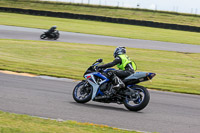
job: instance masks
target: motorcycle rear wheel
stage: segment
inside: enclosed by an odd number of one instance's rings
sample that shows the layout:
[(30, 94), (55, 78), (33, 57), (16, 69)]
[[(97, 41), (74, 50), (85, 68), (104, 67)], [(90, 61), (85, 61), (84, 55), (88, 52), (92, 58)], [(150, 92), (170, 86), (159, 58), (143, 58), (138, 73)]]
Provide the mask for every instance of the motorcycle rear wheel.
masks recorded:
[(73, 99), (78, 103), (85, 103), (91, 100), (92, 96), (92, 86), (90, 85), (85, 81), (82, 81), (76, 85), (73, 91)]
[(43, 33), (40, 37), (41, 39), (45, 39), (46, 37), (45, 33), (44, 35)]
[(132, 93), (132, 95), (127, 95), (125, 99), (124, 100), (124, 106), (131, 111), (139, 111), (145, 108), (148, 104), (150, 100), (150, 95), (148, 91), (145, 87), (137, 85), (133, 85), (135, 86), (131, 87), (132, 90), (136, 92), (137, 93)]

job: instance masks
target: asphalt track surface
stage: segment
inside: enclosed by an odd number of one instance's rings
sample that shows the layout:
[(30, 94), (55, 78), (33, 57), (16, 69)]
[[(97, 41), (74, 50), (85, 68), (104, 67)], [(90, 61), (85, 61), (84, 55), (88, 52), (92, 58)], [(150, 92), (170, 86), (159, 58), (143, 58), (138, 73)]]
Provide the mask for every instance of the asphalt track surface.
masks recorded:
[[(127, 129), (151, 132), (170, 133), (199, 133), (200, 129), (200, 97), (196, 95), (182, 94), (156, 91), (150, 90), (151, 99), (149, 105), (143, 110), (139, 112), (132, 112), (127, 110), (123, 105), (98, 103), (92, 101), (86, 104), (79, 104), (74, 101), (72, 97), (72, 91), (77, 82), (73, 82), (70, 80), (57, 80), (52, 78), (30, 77), (12, 75), (0, 73), (0, 110), (20, 114), (24, 114), (55, 119), (74, 120), (81, 122), (89, 122), (99, 124), (103, 124), (115, 127)], [(58, 41), (93, 44), (110, 45), (121, 45), (125, 44), (129, 47), (166, 50), (172, 51), (187, 52), (199, 53), (199, 46), (195, 45), (177, 44), (174, 48), (174, 43), (167, 43), (152, 41), (147, 41), (131, 39), (119, 38), (84, 34), (65, 32), (61, 32), (61, 37)], [(22, 39), (27, 40), (40, 40), (39, 37), (43, 30), (39, 29), (5, 26), (0, 26), (0, 38)], [(150, 47), (147, 48), (147, 43)]]
[(171, 133), (199, 133), (200, 129), (200, 97), (196, 95), (182, 94), (173, 93), (156, 91), (150, 90), (151, 99), (150, 102), (146, 108), (139, 112), (134, 112), (128, 111), (123, 105), (113, 104), (115, 103), (109, 104), (99, 103), (91, 101), (85, 104), (79, 104), (74, 101), (72, 97), (72, 93), (74, 86), (78, 83), (70, 81), (47, 79), (36, 77), (29, 77), (6, 74), (0, 73), (0, 110), (20, 114), (26, 114), (30, 115), (55, 119), (71, 120), (75, 120), (81, 122), (88, 122), (107, 125), (115, 127), (128, 129), (133, 130), (146, 131), (150, 132)]
[[(113, 37), (97, 35), (94, 35), (78, 33), (66, 32), (60, 31), (61, 37), (56, 41), (63, 42), (79, 43), (86, 44), (92, 44), (105, 45), (118, 46), (122, 46), (136, 48), (150, 49), (159, 50), (174, 51), (183, 52), (196, 53), (200, 53), (200, 45), (183, 44), (155, 41), (146, 40), (132, 39)], [(26, 28), (22, 27), (8, 26), (0, 25), (0, 38), (7, 39), (15, 39), (34, 40), (40, 40), (39, 36), (43, 33), (44, 30), (42, 29)]]

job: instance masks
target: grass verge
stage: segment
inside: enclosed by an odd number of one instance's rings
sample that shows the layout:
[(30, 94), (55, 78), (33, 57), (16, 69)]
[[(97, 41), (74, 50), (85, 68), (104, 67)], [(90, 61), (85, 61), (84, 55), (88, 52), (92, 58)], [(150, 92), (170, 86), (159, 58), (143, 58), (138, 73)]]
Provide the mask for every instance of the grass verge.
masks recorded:
[[(103, 58), (105, 63), (109, 62), (113, 60), (113, 56), (112, 55), (115, 48), (116, 47), (110, 46), (91, 45), (83, 44), (65, 43), (61, 42), (47, 41), (34, 41), (16, 40), (0, 39), (0, 69), (21, 72), (33, 73), (33, 74), (54, 76), (59, 77), (63, 77), (75, 79), (83, 79), (82, 75), (85, 71), (95, 60), (99, 58)], [(200, 54), (173, 52), (153, 50), (148, 50), (131, 48), (127, 48), (127, 52), (130, 57), (136, 62), (138, 67), (138, 71), (156, 72), (157, 76), (153, 79), (153, 83), (147, 82), (141, 84), (147, 87), (161, 90), (165, 90), (175, 92), (187, 93), (196, 94), (200, 94), (200, 66)]]
[(67, 12), (81, 14), (87, 14), (92, 15), (103, 16), (119, 18), (126, 18), (131, 19), (142, 20), (158, 22), (174, 24), (188, 25), (195, 26), (199, 26), (200, 28), (200, 15), (196, 15), (179, 13), (173, 12), (159, 11), (140, 9), (121, 8), (115, 7), (87, 5), (56, 2), (52, 2), (33, 0), (0, 0), (0, 6), (3, 7), (12, 7), (17, 8), (32, 9), (43, 10), (61, 12)]
[(170, 42), (183, 43), (200, 45), (200, 33), (183, 31), (171, 30), (166, 29), (154, 28), (139, 26), (120, 24), (108, 23), (104, 22), (88, 21), (84, 20), (68, 19), (49, 17), (38, 16), (9, 13), (4, 13), (0, 12), (0, 24), (3, 25), (10, 25), (35, 28), (48, 29), (53, 25), (57, 25), (58, 26), (58, 30), (74, 32), (103, 35), (129, 38), (138, 39), (150, 40), (161, 41)]
[(8, 113), (0, 111), (0, 133), (106, 133), (117, 133), (115, 132), (122, 133), (138, 133), (140, 132), (133, 131), (123, 130), (116, 128), (109, 127), (105, 125), (99, 125), (91, 123), (81, 123), (74, 121), (61, 121), (46, 119), (39, 118), (26, 115), (20, 115)]

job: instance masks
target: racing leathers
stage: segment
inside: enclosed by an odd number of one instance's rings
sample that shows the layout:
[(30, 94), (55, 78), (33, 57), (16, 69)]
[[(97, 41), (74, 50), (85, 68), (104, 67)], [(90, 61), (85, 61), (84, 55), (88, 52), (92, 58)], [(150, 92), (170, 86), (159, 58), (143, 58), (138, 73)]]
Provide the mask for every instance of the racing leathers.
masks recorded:
[(120, 70), (115, 70), (113, 71), (113, 75), (111, 76), (110, 77), (113, 82), (114, 86), (113, 89), (119, 90), (121, 88), (125, 87), (124, 83), (120, 80), (122, 79), (132, 74), (133, 74), (136, 69), (136, 66), (134, 62), (130, 60), (130, 59), (126, 54), (123, 54), (119, 55), (113, 60), (114, 61), (103, 65), (98, 66), (98, 68), (107, 68), (112, 67), (116, 65), (119, 69)]

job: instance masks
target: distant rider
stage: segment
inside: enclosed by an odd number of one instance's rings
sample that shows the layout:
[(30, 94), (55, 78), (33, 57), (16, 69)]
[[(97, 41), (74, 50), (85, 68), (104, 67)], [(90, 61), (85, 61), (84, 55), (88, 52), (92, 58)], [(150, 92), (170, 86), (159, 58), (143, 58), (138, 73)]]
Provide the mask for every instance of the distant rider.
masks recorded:
[(47, 35), (54, 37), (55, 37), (55, 34), (53, 34), (56, 30), (57, 26), (53, 26), (46, 32), (46, 36)]
[(132, 61), (130, 59), (126, 54), (126, 48), (124, 47), (117, 47), (115, 50), (113, 55), (115, 59), (113, 60), (114, 61), (103, 65), (98, 66), (98, 69), (105, 68), (114, 67), (112, 66), (118, 65), (116, 66), (120, 69), (118, 70), (116, 70), (111, 73), (110, 78), (111, 80), (112, 78), (113, 86), (114, 84), (113, 89), (117, 91), (121, 88), (124, 88), (125, 86), (121, 79), (126, 77), (134, 73), (136, 69), (136, 64)]

